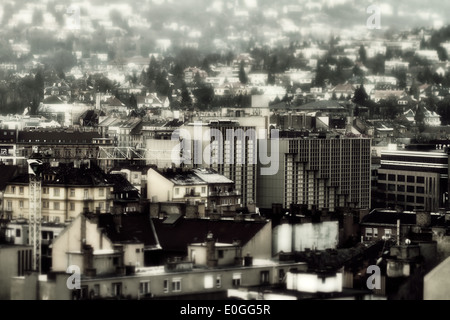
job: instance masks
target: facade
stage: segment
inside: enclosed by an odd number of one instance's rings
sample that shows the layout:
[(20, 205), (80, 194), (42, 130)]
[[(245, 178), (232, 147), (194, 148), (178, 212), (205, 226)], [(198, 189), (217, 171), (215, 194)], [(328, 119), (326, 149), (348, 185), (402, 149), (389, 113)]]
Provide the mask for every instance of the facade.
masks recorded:
[(314, 208), (320, 210), (325, 208), (332, 212), (338, 207), (369, 208), (370, 204), (370, 193), (371, 139), (339, 136), (317, 137), (288, 138), (279, 140), (279, 155), (278, 172), (273, 175), (258, 175), (258, 206), (262, 208), (271, 208), (273, 203), (281, 203), (284, 208), (289, 208), (291, 204), (299, 204), (307, 206), (310, 210)]
[(1, 244), (0, 247), (0, 300), (10, 300), (11, 278), (15, 277), (24, 276), (32, 267), (32, 251), (33, 251), (31, 246), (15, 245), (9, 245)]
[[(68, 165), (55, 163), (52, 165), (48, 164), (44, 170), (42, 176), (41, 211), (43, 221), (54, 222), (64, 222), (74, 218), (86, 208), (91, 211), (98, 211), (102, 213), (110, 212), (113, 204), (113, 198), (111, 195), (113, 191), (113, 184), (107, 180), (105, 176), (100, 169), (81, 166), (75, 167)], [(28, 218), (29, 210), (29, 179), (28, 175), (19, 175), (7, 184), (4, 195), (4, 211), (6, 216), (10, 219)]]
[[(18, 132), (17, 142), (18, 156), (27, 158), (37, 153), (41, 154), (44, 161), (55, 161), (67, 163), (76, 160), (97, 159), (99, 145), (106, 146), (111, 145), (112, 141), (108, 140), (98, 140), (103, 137), (96, 131), (77, 131), (48, 129), (46, 130), (26, 130)], [(21, 160), (20, 164), (23, 165), (26, 160)]]
[(235, 190), (240, 193), (241, 203), (244, 206), (255, 203), (256, 199), (257, 165), (257, 151), (258, 135), (254, 126), (240, 125), (240, 121), (236, 120), (210, 120), (209, 123), (199, 122), (193, 123), (180, 127), (172, 136), (170, 142), (166, 141), (162, 141), (153, 147), (166, 156), (165, 157), (170, 159), (174, 166), (183, 166), (191, 168), (209, 168), (235, 182)]
[(387, 150), (381, 152), (381, 165), (378, 171), (378, 189), (381, 193), (387, 206), (400, 208), (407, 211), (418, 210), (438, 211), (438, 209), (446, 206), (448, 189), (448, 156), (446, 152), (436, 150), (432, 151)]

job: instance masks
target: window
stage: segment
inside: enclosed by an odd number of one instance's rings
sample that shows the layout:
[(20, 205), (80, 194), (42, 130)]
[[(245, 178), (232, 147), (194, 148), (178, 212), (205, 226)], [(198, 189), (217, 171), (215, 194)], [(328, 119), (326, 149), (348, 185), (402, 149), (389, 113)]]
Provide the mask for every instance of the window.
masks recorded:
[(181, 279), (173, 279), (172, 282), (172, 291), (175, 292), (180, 292), (181, 290)]
[(163, 283), (163, 292), (167, 293), (168, 291), (169, 293), (169, 286), (168, 284), (169, 282), (166, 278)]
[(269, 271), (261, 271), (260, 274), (260, 283), (263, 284), (268, 284), (269, 282)]
[(11, 193), (14, 194), (15, 194), (16, 187), (15, 186), (11, 186)]
[(221, 288), (221, 281), (222, 283), (221, 279), (221, 275), (217, 275), (216, 278), (216, 286), (217, 288)]
[(393, 230), (389, 229), (385, 229), (384, 232), (384, 233), (387, 238), (391, 237), (392, 233), (390, 232)]
[(218, 250), (218, 258), (223, 258), (224, 256), (224, 250)]
[(202, 187), (201, 190), (202, 195), (203, 194), (206, 193), (206, 187)]
[(406, 191), (405, 190), (405, 186), (403, 185), (397, 185), (397, 191), (402, 192)]
[(99, 196), (102, 197), (104, 196), (104, 188), (100, 188), (99, 191)]
[(414, 202), (414, 196), (407, 196), (407, 198), (406, 202)]
[(416, 202), (420, 204), (424, 204), (424, 197), (416, 197)]
[(112, 284), (113, 294), (114, 296), (118, 296), (122, 295), (122, 283), (114, 283)]
[(388, 180), (391, 181), (395, 181), (396, 179), (395, 180), (395, 175), (393, 174), (389, 174), (388, 176)]
[(410, 193), (414, 193), (414, 186), (407, 186), (407, 192)]
[(378, 176), (378, 180), (386, 180), (386, 174), (381, 174), (381, 172)]
[(71, 188), (70, 191), (70, 197), (75, 197), (75, 189)]
[(416, 189), (416, 193), (423, 194), (424, 194), (424, 187), (417, 187)]
[(282, 283), (284, 281), (285, 273), (284, 269), (279, 269), (278, 274), (279, 282)]
[(49, 194), (49, 190), (48, 187), (44, 187), (42, 190), (43, 194)]
[(94, 290), (94, 296), (100, 296), (100, 286), (99, 284), (95, 284), (94, 287), (93, 292)]
[(19, 208), (22, 209), (23, 209), (24, 205), (24, 203), (21, 199), (19, 202)]
[(54, 196), (59, 197), (60, 195), (60, 189), (58, 188), (54, 188)]
[(89, 190), (88, 189), (84, 189), (84, 197), (85, 201), (87, 199), (89, 199)]
[(234, 273), (233, 276), (232, 281), (232, 285), (235, 286), (240, 286), (241, 284), (241, 274), (239, 273)]
[(368, 240), (370, 240), (372, 238), (373, 232), (372, 228), (366, 228), (365, 231), (365, 235)]
[(414, 183), (415, 181), (415, 177), (413, 176), (407, 176), (407, 182), (409, 182)]
[(206, 289), (210, 289), (214, 287), (214, 279), (212, 275), (205, 275), (204, 280), (204, 288)]
[(21, 237), (21, 229), (16, 229), (16, 235), (14, 236), (18, 237)]
[(75, 204), (76, 203), (72, 202), (70, 204), (70, 211), (75, 211)]
[(48, 201), (44, 201), (43, 200), (42, 205), (44, 209), (48, 209), (49, 207), (49, 202)]
[(150, 292), (150, 281), (141, 281), (139, 287), (139, 293), (142, 295), (149, 294)]
[(12, 201), (7, 201), (7, 211), (12, 211)]
[(417, 183), (419, 183), (423, 184), (424, 182), (424, 177), (417, 177)]
[(378, 237), (378, 229), (377, 228), (373, 228), (373, 235), (374, 237)]
[(19, 187), (19, 194), (23, 195), (24, 193), (24, 187)]
[(389, 184), (388, 187), (388, 191), (395, 191), (395, 185), (393, 184)]
[(175, 195), (179, 195), (179, 188), (175, 188)]
[(405, 200), (405, 196), (403, 195), (397, 195), (397, 201), (404, 202)]
[(405, 180), (405, 176), (403, 175), (399, 175), (398, 174), (397, 179), (399, 182), (404, 182)]
[(60, 210), (60, 203), (58, 202), (54, 202), (54, 204), (53, 209), (56, 210)]

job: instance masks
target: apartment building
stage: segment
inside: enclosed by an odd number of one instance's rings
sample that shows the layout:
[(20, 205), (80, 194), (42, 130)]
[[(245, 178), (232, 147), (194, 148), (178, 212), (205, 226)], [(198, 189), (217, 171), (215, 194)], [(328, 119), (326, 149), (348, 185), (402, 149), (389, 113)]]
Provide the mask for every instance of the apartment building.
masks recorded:
[(274, 203), (282, 204), (284, 208), (289, 208), (293, 204), (305, 205), (310, 210), (314, 208), (319, 210), (326, 209), (332, 212), (339, 207), (345, 207), (365, 209), (370, 207), (371, 145), (371, 139), (360, 137), (337, 135), (308, 136), (296, 138), (280, 138), (278, 144), (279, 160), (277, 173), (273, 175), (258, 175), (258, 206), (262, 208), (271, 208)]
[[(89, 165), (81, 165), (77, 167), (72, 164), (66, 164), (54, 162), (51, 164), (46, 164), (43, 169), (41, 191), (41, 211), (43, 221), (58, 222), (62, 222), (72, 219), (82, 212), (86, 209), (103, 213), (110, 212), (113, 204), (113, 183), (107, 180), (107, 176), (97, 167)], [(4, 194), (4, 206), (5, 216), (10, 219), (28, 218), (29, 210), (29, 176), (26, 174), (21, 174), (8, 182)]]
[(201, 168), (192, 169), (182, 168), (177, 168), (155, 169), (151, 168), (148, 172), (148, 198), (154, 202), (168, 201), (179, 202), (202, 202), (208, 207), (216, 208), (216, 206), (227, 205), (236, 205), (240, 204), (240, 192), (235, 190), (235, 186), (233, 181), (211, 169)]

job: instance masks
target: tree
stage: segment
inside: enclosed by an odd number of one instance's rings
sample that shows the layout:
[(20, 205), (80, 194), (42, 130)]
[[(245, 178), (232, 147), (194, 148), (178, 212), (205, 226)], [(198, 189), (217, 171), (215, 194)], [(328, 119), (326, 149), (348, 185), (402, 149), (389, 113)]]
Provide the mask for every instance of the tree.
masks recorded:
[(204, 110), (208, 109), (212, 102), (214, 98), (214, 89), (210, 86), (205, 84), (201, 84), (199, 87), (193, 90), (193, 93), (196, 98), (197, 102), (196, 105), (200, 110)]
[(425, 117), (425, 107), (423, 103), (419, 103), (417, 106), (416, 111), (414, 118), (415, 121), (418, 126), (423, 125)]
[(354, 95), (352, 99), (353, 102), (360, 105), (365, 106), (367, 101), (369, 98), (368, 94), (367, 94), (363, 84), (362, 84), (356, 89), (355, 90)]
[(192, 105), (192, 100), (189, 92), (187, 88), (186, 83), (183, 82), (181, 90), (181, 106), (185, 108), (190, 108)]
[(440, 46), (435, 50), (437, 50), (438, 56), (440, 61), (447, 61), (448, 59), (448, 57), (447, 50), (441, 46)]
[(239, 72), (239, 79), (241, 83), (245, 85), (246, 84), (248, 83), (248, 78), (245, 72), (244, 67), (244, 63), (245, 62), (241, 61)]
[(400, 70), (396, 70), (394, 71), (394, 75), (396, 78), (398, 82), (398, 87), (401, 89), (405, 89), (407, 84), (407, 77), (406, 72), (402, 69)]
[(364, 45), (361, 45), (359, 49), (359, 55), (360, 61), (364, 64), (366, 64), (367, 60), (367, 55)]

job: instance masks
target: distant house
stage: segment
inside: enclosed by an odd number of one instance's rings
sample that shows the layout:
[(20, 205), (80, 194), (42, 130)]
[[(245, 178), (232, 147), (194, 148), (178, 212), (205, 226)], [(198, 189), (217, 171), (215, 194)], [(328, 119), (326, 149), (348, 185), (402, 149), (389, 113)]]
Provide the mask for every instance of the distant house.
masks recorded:
[(436, 111), (431, 111), (427, 109), (425, 109), (424, 113), (425, 117), (424, 119), (424, 123), (429, 126), (440, 126), (441, 124), (440, 115), (435, 112)]

